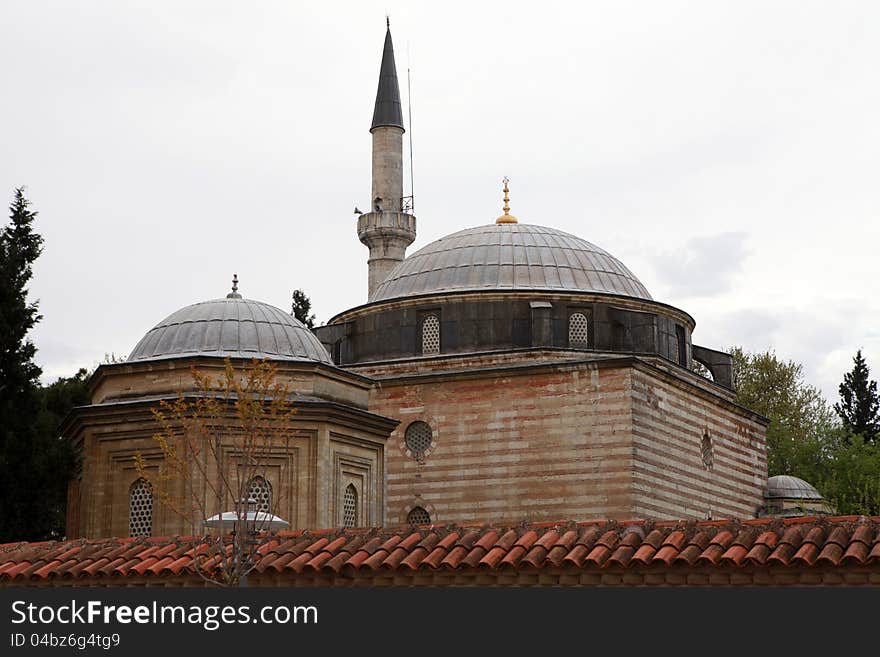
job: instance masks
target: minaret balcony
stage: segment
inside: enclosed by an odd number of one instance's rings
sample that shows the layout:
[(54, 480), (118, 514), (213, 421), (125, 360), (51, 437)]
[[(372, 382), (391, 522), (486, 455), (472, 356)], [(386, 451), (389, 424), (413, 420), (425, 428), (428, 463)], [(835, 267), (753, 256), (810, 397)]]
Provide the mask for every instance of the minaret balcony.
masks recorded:
[(416, 216), (403, 212), (382, 211), (361, 214), (358, 219), (358, 238), (365, 244), (376, 238), (399, 238), (407, 241), (407, 245), (414, 241), (416, 233)]

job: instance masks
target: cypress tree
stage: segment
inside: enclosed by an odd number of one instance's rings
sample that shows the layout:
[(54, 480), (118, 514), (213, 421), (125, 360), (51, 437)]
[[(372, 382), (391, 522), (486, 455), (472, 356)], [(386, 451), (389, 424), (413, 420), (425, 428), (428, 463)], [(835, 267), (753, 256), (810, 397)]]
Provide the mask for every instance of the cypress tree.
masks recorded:
[(22, 188), (17, 188), (10, 209), (10, 220), (0, 233), (0, 542), (59, 538), (63, 530), (63, 519), (66, 487), (74, 465), (71, 447), (57, 436), (57, 422), (46, 422), (46, 400), (38, 380), (42, 370), (33, 361), (37, 349), (27, 335), (40, 319), (37, 302), (28, 303), (28, 285), (32, 277), (32, 266), (42, 251), (42, 237), (34, 231), (33, 224), (37, 214), (32, 210)]
[(42, 237), (34, 232), (32, 225), (37, 213), (29, 209), (30, 202), (24, 197), (24, 188), (17, 188), (10, 209), (10, 222), (0, 234), (0, 384), (4, 401), (31, 388), (36, 386), (41, 370), (33, 361), (36, 350), (27, 335), (40, 319), (36, 303), (27, 303), (27, 285), (32, 276), (32, 265), (42, 251)]
[(854, 364), (853, 369), (844, 375), (844, 381), (839, 385), (840, 402), (834, 405), (835, 410), (840, 417), (844, 425), (854, 433), (862, 436), (866, 442), (875, 441), (880, 430), (880, 397), (877, 390), (877, 382), (869, 379), (870, 370), (859, 348), (853, 360)]
[(315, 314), (310, 314), (311, 308), (311, 302), (308, 296), (300, 289), (296, 289), (292, 295), (292, 306), (291, 315), (311, 329), (315, 328)]

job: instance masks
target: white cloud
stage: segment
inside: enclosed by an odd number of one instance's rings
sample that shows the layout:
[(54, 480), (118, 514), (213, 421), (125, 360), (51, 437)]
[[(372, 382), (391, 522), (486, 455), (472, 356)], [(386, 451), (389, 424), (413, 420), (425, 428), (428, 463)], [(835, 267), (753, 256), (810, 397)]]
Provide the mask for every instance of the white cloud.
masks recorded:
[(747, 246), (747, 235), (742, 232), (729, 232), (715, 235), (695, 237), (686, 240), (678, 248), (656, 255), (653, 259), (654, 267), (658, 277), (662, 276), (667, 292), (672, 296), (690, 297), (723, 295), (732, 287), (733, 277), (743, 269), (743, 265), (749, 254)]

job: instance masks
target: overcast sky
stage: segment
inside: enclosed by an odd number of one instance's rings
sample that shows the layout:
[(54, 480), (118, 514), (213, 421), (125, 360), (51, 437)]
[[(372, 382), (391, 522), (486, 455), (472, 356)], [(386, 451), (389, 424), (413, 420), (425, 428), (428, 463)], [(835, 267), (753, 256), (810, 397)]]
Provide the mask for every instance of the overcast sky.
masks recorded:
[(502, 176), (511, 178), (511, 212), (523, 222), (550, 226), (581, 236), (620, 258), (659, 300), (684, 309), (696, 319), (695, 343), (717, 348), (771, 349), (804, 364), (807, 378), (832, 400), (859, 346), (880, 378), (880, 311), (877, 248), (880, 231), (880, 83), (880, 2), (465, 2), (164, 2), (3, 0), (0, 46), (0, 189), (9, 201), (16, 186), (27, 185), (45, 243), (30, 291), (44, 317), (32, 336), (47, 380), (93, 366), (107, 354), (126, 355), (150, 327), (183, 305), (225, 295), (233, 272), (239, 273), (243, 295), (288, 309), (291, 290), (304, 288), (320, 321), (366, 300), (367, 250), (357, 239), (354, 206), (370, 206), (370, 123), (388, 11), (404, 95), (407, 67), (411, 68), (416, 211), (419, 233), (411, 251), (453, 231), (491, 222), (500, 213)]

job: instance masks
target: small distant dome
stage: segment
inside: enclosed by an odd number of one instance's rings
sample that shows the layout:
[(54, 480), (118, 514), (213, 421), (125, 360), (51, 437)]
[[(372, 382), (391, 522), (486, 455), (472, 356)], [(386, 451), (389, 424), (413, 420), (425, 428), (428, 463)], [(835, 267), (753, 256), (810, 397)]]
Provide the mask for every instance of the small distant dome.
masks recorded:
[(790, 499), (823, 500), (822, 495), (810, 484), (802, 479), (788, 475), (777, 475), (769, 478), (765, 498), (770, 499)]
[(274, 306), (258, 301), (242, 298), (235, 290), (225, 298), (207, 301), (187, 306), (173, 313), (149, 331), (136, 346), (128, 358), (129, 362), (146, 361), (188, 356), (208, 356), (321, 362), (332, 366), (332, 361), (327, 351), (310, 329), (289, 314)]
[(775, 517), (779, 518), (796, 517), (810, 515), (826, 515), (834, 513), (834, 509), (811, 484), (799, 478), (788, 475), (776, 475), (768, 479), (765, 495), (766, 502), (758, 511), (759, 517)]
[(390, 272), (387, 278), (377, 289), (371, 300), (380, 301), (420, 295), (466, 291), (529, 290), (603, 293), (651, 300), (651, 296), (646, 288), (622, 262), (594, 244), (559, 230), (535, 225), (512, 223), (500, 223), (462, 230), (432, 242), (408, 257)]

